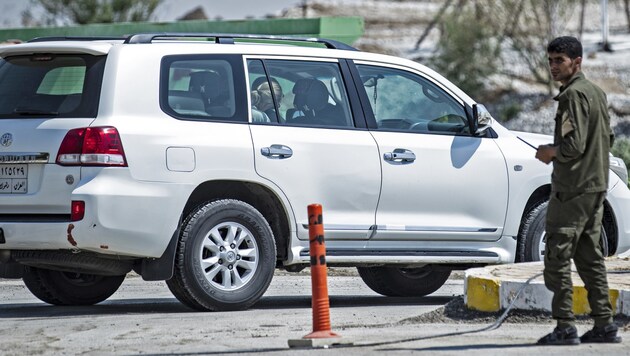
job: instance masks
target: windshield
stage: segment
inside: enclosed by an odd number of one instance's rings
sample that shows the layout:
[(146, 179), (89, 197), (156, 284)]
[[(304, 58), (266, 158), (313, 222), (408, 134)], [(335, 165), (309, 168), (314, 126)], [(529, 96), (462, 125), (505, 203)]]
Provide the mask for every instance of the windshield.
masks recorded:
[(37, 54), (25, 56), (16, 56), (0, 59), (0, 118), (41, 117), (60, 117), (64, 118), (87, 117), (96, 117), (105, 59), (106, 56)]

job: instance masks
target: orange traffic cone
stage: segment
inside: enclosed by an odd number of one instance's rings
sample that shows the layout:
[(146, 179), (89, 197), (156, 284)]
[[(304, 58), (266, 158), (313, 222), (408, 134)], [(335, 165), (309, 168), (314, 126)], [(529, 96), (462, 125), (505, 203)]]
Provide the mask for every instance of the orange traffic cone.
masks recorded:
[(324, 233), (322, 210), (322, 206), (318, 204), (312, 204), (308, 206), (310, 255), (310, 259), (312, 290), (313, 332), (303, 337), (306, 338), (339, 338), (339, 335), (331, 331), (329, 300), (327, 285), (326, 251)]
[(289, 347), (327, 347), (336, 344), (351, 344), (351, 342), (341, 340), (341, 336), (331, 331), (329, 300), (327, 284), (326, 247), (325, 248), (322, 208), (321, 204), (310, 204), (308, 208), (309, 225), (310, 259), (312, 290), (312, 300), (313, 332), (304, 336), (302, 339), (294, 340), (289, 340)]

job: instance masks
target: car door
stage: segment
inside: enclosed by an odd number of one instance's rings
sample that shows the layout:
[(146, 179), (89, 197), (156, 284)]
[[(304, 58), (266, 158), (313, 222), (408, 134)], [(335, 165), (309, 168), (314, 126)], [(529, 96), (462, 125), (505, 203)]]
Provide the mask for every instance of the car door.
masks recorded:
[(297, 233), (300, 239), (308, 239), (308, 226), (307, 205), (314, 203), (322, 204), (326, 239), (340, 240), (347, 239), (354, 240), (367, 239), (374, 220), (381, 182), (380, 165), (376, 143), (365, 126), (365, 120), (350, 109), (348, 92), (343, 80), (341, 63), (335, 60), (258, 59), (249, 58), (247, 64), (251, 94), (251, 132), (254, 145), (256, 172), (267, 179), (287, 196), (295, 217)]
[(376, 216), (377, 232), (373, 239), (465, 240), (496, 240), (501, 236), (505, 220), (508, 195), (508, 179), (504, 157), (492, 138), (471, 135), (464, 103), (435, 81), (403, 67), (389, 67), (363, 62), (356, 65), (361, 80), (364, 100), (369, 100), (371, 112), (368, 116), (374, 126), (372, 133), (379, 147), (383, 178), (382, 190)]

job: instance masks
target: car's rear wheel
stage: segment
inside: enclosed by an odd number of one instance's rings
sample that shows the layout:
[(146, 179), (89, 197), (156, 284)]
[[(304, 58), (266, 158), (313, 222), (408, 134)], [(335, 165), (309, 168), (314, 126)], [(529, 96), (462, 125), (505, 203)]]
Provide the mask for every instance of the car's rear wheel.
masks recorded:
[(115, 276), (104, 276), (91, 274), (59, 271), (26, 266), (24, 271), (23, 280), (27, 288), (38, 298), (47, 303), (55, 305), (75, 306), (80, 305), (92, 305), (104, 301), (116, 292), (125, 279), (125, 275)]
[(260, 298), (269, 286), (274, 272), (276, 255), (275, 243), (271, 229), (263, 216), (253, 207), (241, 201), (228, 199), (210, 202), (194, 210), (184, 222), (177, 249), (174, 274), (167, 284), (172, 293), (184, 304), (196, 310), (209, 311), (239, 310), (248, 308)]
[[(542, 201), (535, 205), (526, 215), (521, 227), (518, 240), (517, 260), (520, 262), (543, 261), (545, 250), (545, 230), (548, 201)], [(604, 256), (609, 256), (608, 238), (605, 230), (602, 226), (600, 244), (600, 248)]]
[(378, 293), (386, 296), (415, 297), (426, 296), (438, 290), (446, 281), (450, 275), (450, 270), (435, 269), (437, 268), (431, 265), (418, 268), (375, 267), (357, 267), (359, 274), (369, 288)]

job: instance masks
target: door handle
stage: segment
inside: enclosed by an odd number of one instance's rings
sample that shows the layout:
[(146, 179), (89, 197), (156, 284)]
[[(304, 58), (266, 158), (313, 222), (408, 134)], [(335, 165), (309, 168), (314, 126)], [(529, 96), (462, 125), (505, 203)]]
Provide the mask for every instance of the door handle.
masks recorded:
[(387, 152), (383, 154), (384, 160), (392, 162), (409, 163), (415, 161), (416, 155), (412, 151), (405, 149), (400, 148), (396, 148), (393, 152)]
[(291, 157), (293, 153), (291, 148), (287, 146), (275, 144), (268, 147), (261, 147), (261, 153), (262, 155), (272, 159), (283, 159)]

